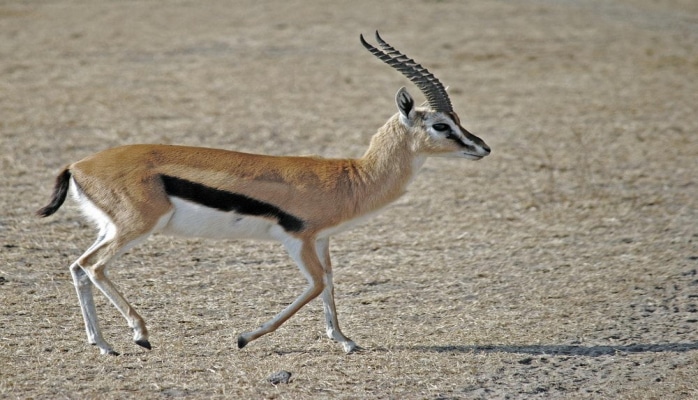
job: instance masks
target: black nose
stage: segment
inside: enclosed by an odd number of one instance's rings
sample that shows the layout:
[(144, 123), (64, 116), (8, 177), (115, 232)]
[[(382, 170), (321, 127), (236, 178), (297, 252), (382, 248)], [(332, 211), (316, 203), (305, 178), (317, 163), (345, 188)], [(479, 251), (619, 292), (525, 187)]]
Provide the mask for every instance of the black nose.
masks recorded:
[(480, 138), (479, 137), (472, 134), (468, 133), (468, 138), (473, 141), (476, 145), (482, 148), (482, 149), (485, 153), (485, 155), (491, 154), (491, 150), (489, 146)]

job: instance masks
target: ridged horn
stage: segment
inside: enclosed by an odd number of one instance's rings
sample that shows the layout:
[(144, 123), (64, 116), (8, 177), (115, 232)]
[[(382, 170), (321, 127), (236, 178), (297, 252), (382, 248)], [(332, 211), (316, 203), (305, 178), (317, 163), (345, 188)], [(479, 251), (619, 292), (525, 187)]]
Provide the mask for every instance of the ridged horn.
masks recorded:
[(401, 73), (417, 86), (425, 96), (430, 107), (435, 111), (449, 113), (453, 112), (452, 106), (449, 97), (443, 84), (431, 73), (425, 68), (393, 47), (382, 39), (377, 30), (375, 34), (379, 46), (384, 50), (381, 50), (368, 43), (361, 34), (360, 39), (363, 46), (376, 57)]

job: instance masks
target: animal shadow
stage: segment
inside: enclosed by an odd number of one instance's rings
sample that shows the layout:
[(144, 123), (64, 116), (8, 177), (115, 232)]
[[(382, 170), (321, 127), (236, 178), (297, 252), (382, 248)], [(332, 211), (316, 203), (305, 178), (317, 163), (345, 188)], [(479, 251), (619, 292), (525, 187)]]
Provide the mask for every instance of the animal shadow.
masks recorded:
[(593, 346), (571, 345), (471, 345), (417, 346), (412, 349), (429, 352), (448, 353), (511, 353), (537, 355), (561, 355), (595, 357), (607, 355), (614, 355), (620, 353), (650, 353), (673, 352), (685, 352), (698, 350), (698, 342), (692, 343), (637, 344), (621, 345), (605, 345)]

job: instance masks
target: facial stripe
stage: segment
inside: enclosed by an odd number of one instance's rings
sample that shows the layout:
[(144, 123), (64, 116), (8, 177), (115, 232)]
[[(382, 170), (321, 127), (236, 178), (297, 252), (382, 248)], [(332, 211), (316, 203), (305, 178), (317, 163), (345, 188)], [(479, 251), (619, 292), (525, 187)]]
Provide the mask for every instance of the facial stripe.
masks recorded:
[(447, 135), (447, 139), (452, 140), (460, 146), (465, 147), (471, 149), (473, 144), (470, 140), (469, 136), (473, 136), (460, 125), (460, 120), (458, 116), (455, 112), (451, 112), (447, 114), (455, 124), (462, 134), (463, 137), (453, 132)]
[(446, 137), (448, 139), (453, 141), (460, 146), (467, 147), (466, 143), (458, 136), (457, 135), (453, 133), (449, 133)]
[(457, 138), (460, 143), (465, 147), (471, 150), (476, 150), (477, 147), (484, 145), (484, 142), (479, 138), (471, 133), (460, 125), (460, 121), (458, 117), (455, 113), (450, 114), (454, 120), (454, 121), (461, 132), (463, 137), (461, 138)]
[(222, 211), (254, 216), (275, 218), (283, 229), (289, 232), (297, 232), (303, 229), (304, 223), (301, 219), (287, 213), (273, 205), (247, 196), (218, 189), (180, 178), (166, 175), (161, 175), (167, 195), (191, 201), (204, 206)]

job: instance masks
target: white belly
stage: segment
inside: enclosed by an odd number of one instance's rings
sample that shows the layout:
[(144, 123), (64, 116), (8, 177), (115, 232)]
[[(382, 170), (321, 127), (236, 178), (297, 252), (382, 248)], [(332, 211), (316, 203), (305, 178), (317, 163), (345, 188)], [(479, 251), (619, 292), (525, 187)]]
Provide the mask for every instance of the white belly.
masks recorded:
[(246, 239), (269, 240), (281, 240), (287, 236), (282, 227), (272, 219), (239, 214), (232, 212), (224, 212), (171, 196), (170, 200), (174, 207), (172, 215), (167, 223), (160, 231), (165, 234), (189, 237), (198, 237), (218, 239)]

